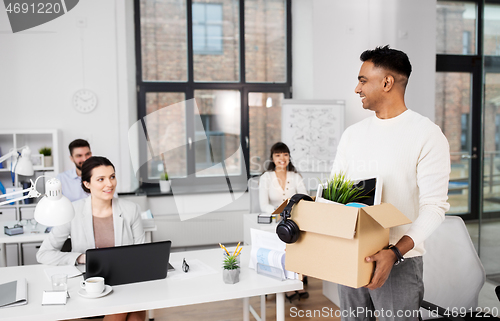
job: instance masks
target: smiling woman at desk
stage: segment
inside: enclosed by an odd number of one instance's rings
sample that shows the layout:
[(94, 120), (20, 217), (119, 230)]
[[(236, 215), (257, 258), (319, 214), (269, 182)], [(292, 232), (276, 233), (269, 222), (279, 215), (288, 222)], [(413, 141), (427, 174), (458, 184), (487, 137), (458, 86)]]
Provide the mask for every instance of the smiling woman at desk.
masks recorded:
[[(79, 263), (85, 264), (85, 253), (87, 249), (118, 246), (144, 243), (145, 239), (139, 208), (137, 204), (113, 197), (117, 185), (114, 166), (107, 158), (94, 156), (86, 160), (82, 167), (82, 188), (91, 195), (88, 198), (74, 202), (75, 218), (70, 222), (64, 225), (54, 227), (42, 244), (37, 254), (38, 263), (56, 265), (67, 265)], [(106, 316), (104, 320), (145, 320), (145, 311)], [(71, 237), (72, 252), (62, 252), (61, 248), (69, 236)]]

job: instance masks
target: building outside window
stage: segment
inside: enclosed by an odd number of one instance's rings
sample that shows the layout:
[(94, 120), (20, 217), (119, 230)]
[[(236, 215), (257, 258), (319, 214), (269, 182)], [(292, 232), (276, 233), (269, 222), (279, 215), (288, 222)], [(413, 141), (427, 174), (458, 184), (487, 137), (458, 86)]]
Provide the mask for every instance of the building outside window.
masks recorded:
[[(143, 160), (148, 160), (140, 171), (141, 182), (156, 184), (162, 172), (166, 170), (171, 178), (188, 186), (196, 185), (199, 191), (212, 190), (217, 177), (240, 177), (245, 189), (248, 176), (262, 173), (271, 145), (281, 140), (281, 100), (291, 97), (291, 31), (288, 26), (291, 19), (290, 0), (135, 0), (136, 20), (136, 50), (139, 118), (144, 120), (149, 146), (142, 147), (141, 156)], [(195, 105), (183, 101), (195, 100)], [(159, 154), (151, 151), (166, 151)]]
[(214, 3), (193, 3), (192, 9), (193, 21), (193, 52), (196, 54), (223, 54), (223, 48), (222, 41), (223, 37), (223, 28), (222, 24), (223, 20), (222, 15), (222, 4)]
[(466, 222), (473, 242), (485, 268), (488, 279), (499, 282), (500, 268), (497, 263), (498, 252), (493, 244), (498, 244), (500, 232), (498, 221), (500, 213), (500, 75), (499, 39), (500, 31), (500, 1), (495, 0), (457, 1), (437, 1), (436, 110), (436, 122), (442, 129), (450, 144), (451, 158), (451, 169), (448, 201), (452, 207), (447, 214), (460, 215)]

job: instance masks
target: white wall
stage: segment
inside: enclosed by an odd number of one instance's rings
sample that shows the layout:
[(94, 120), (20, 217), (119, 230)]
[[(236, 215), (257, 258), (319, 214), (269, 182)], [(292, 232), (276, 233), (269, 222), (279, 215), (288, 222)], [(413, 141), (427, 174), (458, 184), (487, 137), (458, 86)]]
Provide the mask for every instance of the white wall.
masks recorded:
[[(89, 0), (79, 2), (75, 8), (59, 18), (37, 27), (16, 34), (12, 33), (5, 10), (0, 10), (0, 129), (57, 128), (61, 132), (62, 171), (74, 166), (69, 160), (67, 146), (73, 139), (82, 138), (89, 140), (94, 155), (107, 156), (114, 164), (117, 169), (118, 181), (118, 191), (129, 191), (137, 186), (137, 182), (131, 177), (130, 162), (126, 132), (131, 122), (137, 120), (135, 97), (135, 69), (133, 39), (133, 14), (132, 1), (109, 0), (105, 1)], [(73, 109), (71, 102), (72, 95), (84, 86), (85, 78), (85, 87), (95, 92), (98, 98), (98, 107), (90, 114), (82, 114)], [(86, 28), (77, 28), (77, 19), (86, 19)]]
[(359, 57), (364, 50), (373, 49), (377, 46), (389, 44), (392, 48), (399, 49), (407, 53), (413, 66), (413, 70), (407, 90), (406, 101), (408, 107), (434, 120), (435, 64), (436, 0), (423, 0), (419, 1), (405, 0), (292, 0), (293, 40), (293, 97), (297, 99), (342, 99), (346, 101), (346, 127), (372, 114), (371, 112), (363, 110), (359, 98), (354, 92), (361, 63)]
[[(436, 35), (436, 0), (424, 0), (418, 1), (404, 0), (292, 0), (293, 99), (341, 99), (346, 101), (345, 128), (373, 114), (369, 111), (363, 110), (359, 96), (354, 93), (361, 64), (359, 57), (363, 51), (388, 44), (393, 48), (407, 52), (413, 68), (407, 89), (406, 100), (407, 107), (434, 120)], [(315, 188), (314, 183), (323, 173), (302, 173), (306, 181), (310, 183), (309, 188)]]

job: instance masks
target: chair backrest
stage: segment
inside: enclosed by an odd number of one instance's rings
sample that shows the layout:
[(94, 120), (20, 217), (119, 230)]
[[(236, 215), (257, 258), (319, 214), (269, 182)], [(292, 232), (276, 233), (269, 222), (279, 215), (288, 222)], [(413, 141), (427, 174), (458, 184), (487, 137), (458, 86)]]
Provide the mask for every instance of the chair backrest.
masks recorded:
[[(460, 311), (460, 308), (474, 311), (478, 304), (478, 296), (485, 282), (485, 272), (463, 220), (457, 216), (447, 216), (444, 221), (437, 229), (425, 242), (426, 253), (423, 257), (423, 278), (425, 290), (423, 299), (446, 309)], [(423, 319), (430, 319), (428, 311), (421, 309)]]
[(258, 177), (253, 177), (248, 180), (248, 188), (250, 199), (250, 213), (259, 213), (261, 212), (259, 199), (259, 184), (260, 176), (256, 176)]

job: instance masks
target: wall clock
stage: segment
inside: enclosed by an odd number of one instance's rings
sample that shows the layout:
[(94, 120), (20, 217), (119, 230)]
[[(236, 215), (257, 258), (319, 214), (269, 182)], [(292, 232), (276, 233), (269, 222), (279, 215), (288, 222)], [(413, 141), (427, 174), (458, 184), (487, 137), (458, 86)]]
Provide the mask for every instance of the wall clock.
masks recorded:
[(76, 92), (73, 96), (72, 102), (75, 109), (80, 112), (83, 113), (89, 113), (93, 111), (96, 107), (97, 105), (97, 97), (95, 93), (87, 89), (81, 89)]

